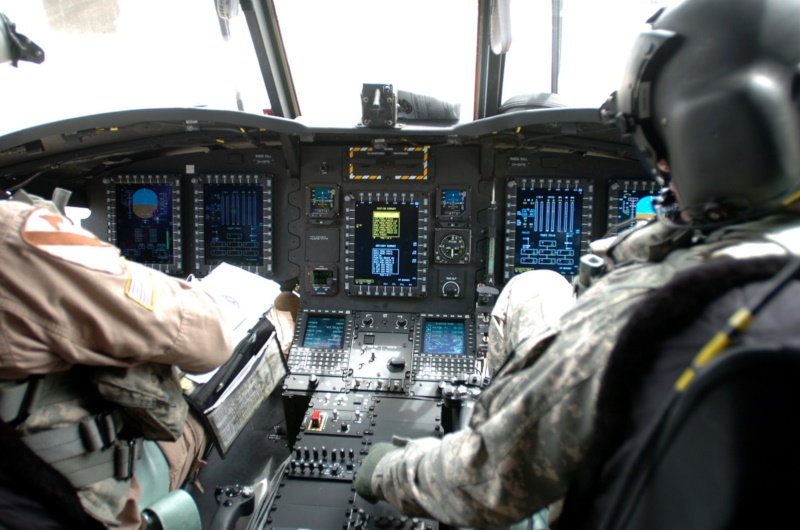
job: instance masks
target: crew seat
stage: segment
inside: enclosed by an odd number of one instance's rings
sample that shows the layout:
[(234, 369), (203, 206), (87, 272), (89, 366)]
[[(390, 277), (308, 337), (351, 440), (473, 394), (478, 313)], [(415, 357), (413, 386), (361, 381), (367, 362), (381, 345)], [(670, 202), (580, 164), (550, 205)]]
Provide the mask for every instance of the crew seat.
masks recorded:
[[(681, 273), (649, 297), (622, 332), (607, 365), (597, 403), (597, 411), (591, 444), (567, 495), (557, 530), (717, 530), (794, 527), (800, 488), (800, 333), (797, 323), (800, 283), (796, 278), (800, 260), (774, 256), (744, 260), (719, 260)], [(755, 318), (737, 318), (745, 313)]]
[(657, 530), (692, 529), (715, 530), (739, 528), (784, 528), (796, 525), (797, 512), (795, 504), (800, 495), (800, 348), (796, 345), (762, 344), (736, 347), (698, 373), (696, 379), (655, 424), (646, 441), (630, 461), (604, 515), (599, 530)]

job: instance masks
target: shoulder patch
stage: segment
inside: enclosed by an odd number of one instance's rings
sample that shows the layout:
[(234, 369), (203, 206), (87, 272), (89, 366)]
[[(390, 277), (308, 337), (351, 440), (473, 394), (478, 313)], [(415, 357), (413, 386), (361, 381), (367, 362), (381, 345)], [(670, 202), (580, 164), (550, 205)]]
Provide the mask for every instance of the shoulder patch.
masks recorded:
[(149, 271), (142, 267), (132, 267), (128, 266), (127, 269), (128, 278), (125, 287), (125, 294), (130, 298), (149, 310), (153, 310), (155, 306), (155, 301), (154, 292), (155, 288), (154, 283)]
[(21, 236), (24, 241), (35, 248), (51, 256), (94, 270), (120, 275), (125, 272), (121, 262), (118, 249), (109, 243), (102, 241), (90, 232), (72, 224), (70, 220), (56, 214), (45, 208), (35, 208), (28, 214), (21, 228)]

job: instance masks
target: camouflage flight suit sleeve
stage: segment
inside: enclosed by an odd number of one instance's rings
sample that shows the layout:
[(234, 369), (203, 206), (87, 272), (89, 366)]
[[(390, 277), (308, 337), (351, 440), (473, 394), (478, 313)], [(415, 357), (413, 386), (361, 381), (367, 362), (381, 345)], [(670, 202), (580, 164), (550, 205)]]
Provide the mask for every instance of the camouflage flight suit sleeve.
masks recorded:
[(518, 346), (478, 400), (467, 428), (439, 439), (429, 438), (410, 441), (401, 449), (390, 452), (378, 462), (370, 484), (377, 497), (388, 501), (406, 514), (430, 517), (449, 524), (472, 526), (490, 526), (513, 523), (563, 497), (587, 446), (594, 415), (594, 405), (603, 368), (618, 334), (635, 306), (649, 292), (672, 276), (669, 264), (638, 264), (618, 269), (599, 281), (562, 318), (557, 337), (536, 334)]
[(0, 245), (5, 272), (0, 277), (0, 315), (3, 332), (3, 351), (0, 357), (0, 378), (20, 378), (30, 374), (58, 372), (76, 364), (100, 366), (126, 367), (145, 362), (175, 365), (190, 373), (205, 372), (218, 366), (230, 356), (233, 346), (223, 315), (216, 301), (196, 284), (176, 279), (122, 258), (118, 249), (46, 208), (5, 201), (0, 209)]

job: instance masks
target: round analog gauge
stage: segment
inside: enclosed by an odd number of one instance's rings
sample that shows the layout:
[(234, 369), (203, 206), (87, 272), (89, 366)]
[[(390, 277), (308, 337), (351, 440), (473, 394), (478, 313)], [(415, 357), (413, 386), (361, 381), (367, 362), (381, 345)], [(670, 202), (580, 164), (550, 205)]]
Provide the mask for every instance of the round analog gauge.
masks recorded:
[(448, 234), (440, 240), (438, 247), (438, 251), (443, 258), (449, 261), (455, 261), (463, 259), (467, 253), (467, 245), (463, 237), (458, 234)]

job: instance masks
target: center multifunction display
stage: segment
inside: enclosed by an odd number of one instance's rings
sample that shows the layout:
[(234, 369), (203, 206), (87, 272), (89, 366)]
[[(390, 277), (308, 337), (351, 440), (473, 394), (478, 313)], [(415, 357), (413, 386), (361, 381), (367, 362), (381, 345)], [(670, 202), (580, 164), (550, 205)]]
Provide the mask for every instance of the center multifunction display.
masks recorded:
[(322, 391), (370, 390), (422, 395), (433, 395), (438, 382), (462, 381), (477, 384), (482, 382), (475, 378), (484, 371), (482, 361), (476, 358), (476, 333), (473, 317), (463, 315), (310, 310), (300, 312), (288, 364), (292, 375), (287, 380), (288, 389), (306, 390), (310, 387)]
[(429, 199), (426, 194), (408, 191), (396, 192), (356, 192), (345, 196), (345, 290), (348, 294), (359, 296), (422, 297), (427, 296), (428, 239), (430, 210)]

